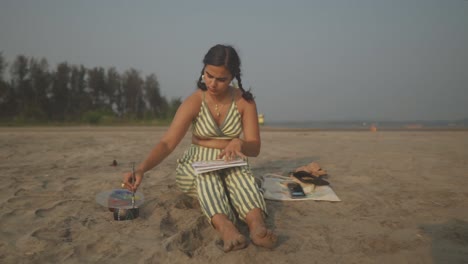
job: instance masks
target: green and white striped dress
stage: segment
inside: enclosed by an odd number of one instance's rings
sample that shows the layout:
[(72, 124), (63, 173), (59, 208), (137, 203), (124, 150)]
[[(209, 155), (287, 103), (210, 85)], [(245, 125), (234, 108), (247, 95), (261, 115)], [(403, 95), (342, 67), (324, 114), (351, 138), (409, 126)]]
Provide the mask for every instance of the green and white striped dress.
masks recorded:
[[(224, 214), (228, 216), (231, 221), (235, 222), (235, 215), (230, 205), (221, 177), (224, 177), (226, 185), (232, 205), (237, 212), (240, 219), (244, 220), (247, 213), (255, 208), (260, 208), (266, 215), (266, 208), (264, 199), (262, 194), (256, 185), (254, 177), (248, 165), (244, 166), (225, 169), (196, 175), (191, 164), (196, 161), (201, 161), (216, 160), (222, 149), (208, 148), (192, 144), (180, 159), (177, 160), (178, 164), (176, 182), (179, 188), (185, 193), (193, 197), (197, 197), (200, 203), (203, 213), (210, 219), (216, 214)], [(199, 114), (194, 120), (192, 126), (192, 133), (196, 136), (202, 138), (211, 138), (230, 139), (239, 137), (242, 132), (242, 120), (233, 97), (227, 114), (221, 126), (217, 125), (205, 101), (205, 92), (203, 92), (203, 99)]]

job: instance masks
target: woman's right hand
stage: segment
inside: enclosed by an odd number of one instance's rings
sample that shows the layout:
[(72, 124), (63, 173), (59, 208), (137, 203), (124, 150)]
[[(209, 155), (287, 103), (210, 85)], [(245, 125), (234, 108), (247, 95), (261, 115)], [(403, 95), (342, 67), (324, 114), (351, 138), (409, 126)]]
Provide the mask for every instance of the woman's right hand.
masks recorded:
[(143, 178), (143, 173), (139, 171), (135, 171), (135, 182), (133, 182), (133, 177), (132, 172), (128, 172), (124, 174), (123, 181), (123, 187), (124, 187), (130, 191), (135, 192), (137, 192), (136, 191), (141, 183)]

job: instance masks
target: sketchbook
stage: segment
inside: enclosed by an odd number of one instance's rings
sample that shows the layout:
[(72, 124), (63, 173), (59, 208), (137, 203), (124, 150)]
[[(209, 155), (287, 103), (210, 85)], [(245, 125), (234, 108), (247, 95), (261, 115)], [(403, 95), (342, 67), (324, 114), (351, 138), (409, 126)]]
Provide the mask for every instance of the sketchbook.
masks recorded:
[(192, 166), (196, 174), (200, 174), (212, 171), (220, 170), (222, 169), (247, 165), (247, 161), (246, 161), (242, 159), (235, 159), (237, 160), (227, 161), (223, 160), (201, 161), (194, 162), (193, 161)]

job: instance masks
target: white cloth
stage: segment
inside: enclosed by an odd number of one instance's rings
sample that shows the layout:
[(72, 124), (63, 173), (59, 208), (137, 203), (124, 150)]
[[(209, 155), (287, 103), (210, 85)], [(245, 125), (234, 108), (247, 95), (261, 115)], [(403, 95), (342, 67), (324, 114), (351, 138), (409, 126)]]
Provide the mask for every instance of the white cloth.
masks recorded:
[[(269, 173), (261, 177), (261, 186), (265, 199), (271, 200), (294, 201), (308, 200), (327, 201), (331, 201), (336, 202), (341, 201), (329, 185), (323, 186), (316, 186), (312, 184), (305, 184), (296, 180), (292, 178), (274, 174)], [(300, 183), (303, 188), (306, 197), (300, 198), (291, 198), (289, 191), (286, 185), (289, 182), (296, 182)]]

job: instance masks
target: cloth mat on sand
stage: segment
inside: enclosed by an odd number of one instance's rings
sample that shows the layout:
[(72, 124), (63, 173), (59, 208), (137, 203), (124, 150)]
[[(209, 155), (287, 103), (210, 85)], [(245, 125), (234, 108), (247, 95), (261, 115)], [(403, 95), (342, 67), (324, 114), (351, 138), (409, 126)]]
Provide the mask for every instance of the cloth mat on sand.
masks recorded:
[[(316, 186), (312, 184), (305, 184), (295, 180), (292, 178), (270, 173), (261, 176), (261, 186), (265, 199), (273, 200), (290, 201), (312, 200), (323, 201), (335, 201), (333, 202), (341, 201), (329, 185), (321, 186)], [(289, 182), (296, 182), (300, 183), (304, 190), (306, 197), (302, 198), (291, 198), (288, 189), (286, 185)]]

